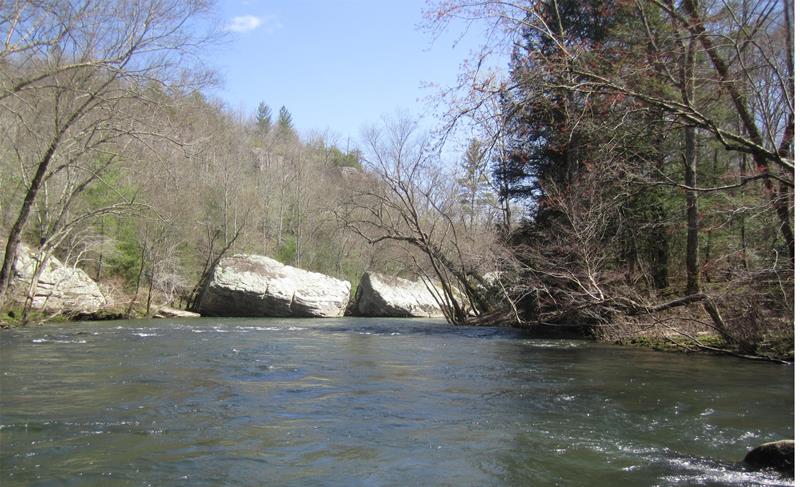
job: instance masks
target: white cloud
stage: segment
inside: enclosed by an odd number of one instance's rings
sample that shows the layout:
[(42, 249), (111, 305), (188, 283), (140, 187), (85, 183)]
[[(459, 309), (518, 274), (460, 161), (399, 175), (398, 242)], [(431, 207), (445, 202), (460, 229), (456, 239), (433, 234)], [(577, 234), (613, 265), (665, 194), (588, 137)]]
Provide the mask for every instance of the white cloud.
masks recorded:
[(226, 30), (238, 33), (244, 33), (252, 31), (262, 26), (263, 22), (261, 18), (252, 15), (236, 16), (226, 25)]

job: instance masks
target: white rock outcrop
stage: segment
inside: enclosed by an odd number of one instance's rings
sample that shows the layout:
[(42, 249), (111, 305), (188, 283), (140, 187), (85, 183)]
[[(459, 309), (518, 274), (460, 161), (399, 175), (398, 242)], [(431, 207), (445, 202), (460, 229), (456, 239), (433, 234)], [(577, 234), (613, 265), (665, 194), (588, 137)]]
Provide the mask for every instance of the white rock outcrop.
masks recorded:
[[(95, 313), (106, 304), (106, 300), (99, 287), (83, 270), (65, 265), (58, 259), (54, 257), (50, 257), (41, 273), (33, 296), (32, 307), (49, 313), (80, 314), (90, 314)], [(30, 283), (38, 264), (34, 253), (26, 245), (19, 245), (14, 265), (13, 285), (19, 294), (23, 296), (27, 293)]]
[(349, 298), (351, 283), (322, 274), (291, 267), (265, 256), (239, 254), (224, 259), (217, 265), (209, 282), (203, 291), (197, 307), (200, 313), (206, 316), (277, 317), (343, 317)]
[(426, 284), (420, 281), (412, 281), (402, 278), (385, 276), (367, 271), (361, 278), (356, 295), (356, 303), (352, 312), (359, 316), (388, 317), (442, 317), (443, 314), (439, 305)]

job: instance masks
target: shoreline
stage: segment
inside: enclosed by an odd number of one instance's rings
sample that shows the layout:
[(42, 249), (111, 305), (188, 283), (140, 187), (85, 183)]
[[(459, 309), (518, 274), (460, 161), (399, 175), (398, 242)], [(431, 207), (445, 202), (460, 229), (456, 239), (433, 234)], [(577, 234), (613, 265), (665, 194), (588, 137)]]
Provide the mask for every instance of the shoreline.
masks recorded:
[[(758, 354), (747, 354), (741, 353), (728, 346), (720, 335), (704, 331), (692, 334), (682, 333), (669, 334), (652, 332), (621, 338), (604, 338), (591, 333), (591, 327), (587, 325), (563, 326), (554, 325), (537, 329), (533, 327), (496, 322), (474, 322), (463, 324), (454, 324), (453, 327), (487, 327), (512, 328), (529, 331), (537, 339), (573, 340), (579, 339), (629, 348), (647, 349), (656, 352), (694, 354), (714, 356), (730, 356), (742, 359), (774, 363), (782, 365), (794, 365), (794, 337), (773, 337), (764, 341), (764, 346), (758, 350)], [(112, 311), (72, 317), (58, 314), (45, 317), (41, 312), (34, 312), (28, 322), (24, 324), (15, 317), (16, 313), (14, 309), (0, 317), (0, 330), (9, 330), (17, 328), (38, 326), (50, 323), (72, 323), (104, 321), (164, 320), (171, 317), (140, 316), (126, 317), (124, 313)], [(338, 319), (357, 318), (363, 317), (345, 315)], [(267, 319), (277, 317), (250, 317), (250, 319)], [(429, 318), (406, 318), (411, 320)]]

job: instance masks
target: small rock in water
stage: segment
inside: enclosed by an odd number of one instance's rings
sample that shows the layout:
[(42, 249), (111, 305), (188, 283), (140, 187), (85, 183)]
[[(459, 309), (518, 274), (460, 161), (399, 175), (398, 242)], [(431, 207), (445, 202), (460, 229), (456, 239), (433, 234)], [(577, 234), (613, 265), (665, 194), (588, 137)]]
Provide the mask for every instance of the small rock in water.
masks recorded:
[(165, 307), (160, 308), (153, 317), (156, 318), (192, 318), (198, 317), (202, 316), (198, 313), (193, 312), (164, 306)]
[(756, 469), (773, 469), (784, 474), (790, 475), (794, 475), (794, 440), (782, 440), (763, 444), (751, 450), (744, 458), (744, 462), (748, 467)]

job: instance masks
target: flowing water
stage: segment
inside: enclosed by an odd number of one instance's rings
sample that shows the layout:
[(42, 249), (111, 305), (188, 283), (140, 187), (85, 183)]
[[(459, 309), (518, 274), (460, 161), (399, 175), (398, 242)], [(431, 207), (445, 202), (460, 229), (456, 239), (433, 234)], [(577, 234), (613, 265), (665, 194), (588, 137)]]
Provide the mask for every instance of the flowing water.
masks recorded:
[(517, 330), (497, 328), (457, 328), (432, 320), (343, 319), (334, 320), (204, 319), (54, 324), (0, 332), (0, 485), (209, 485), (418, 485), (562, 485), (566, 486), (677, 485), (792, 485), (792, 481), (770, 474), (747, 472), (737, 463), (751, 446), (793, 436), (793, 368), (729, 358), (660, 353), (576, 341), (536, 340)]

